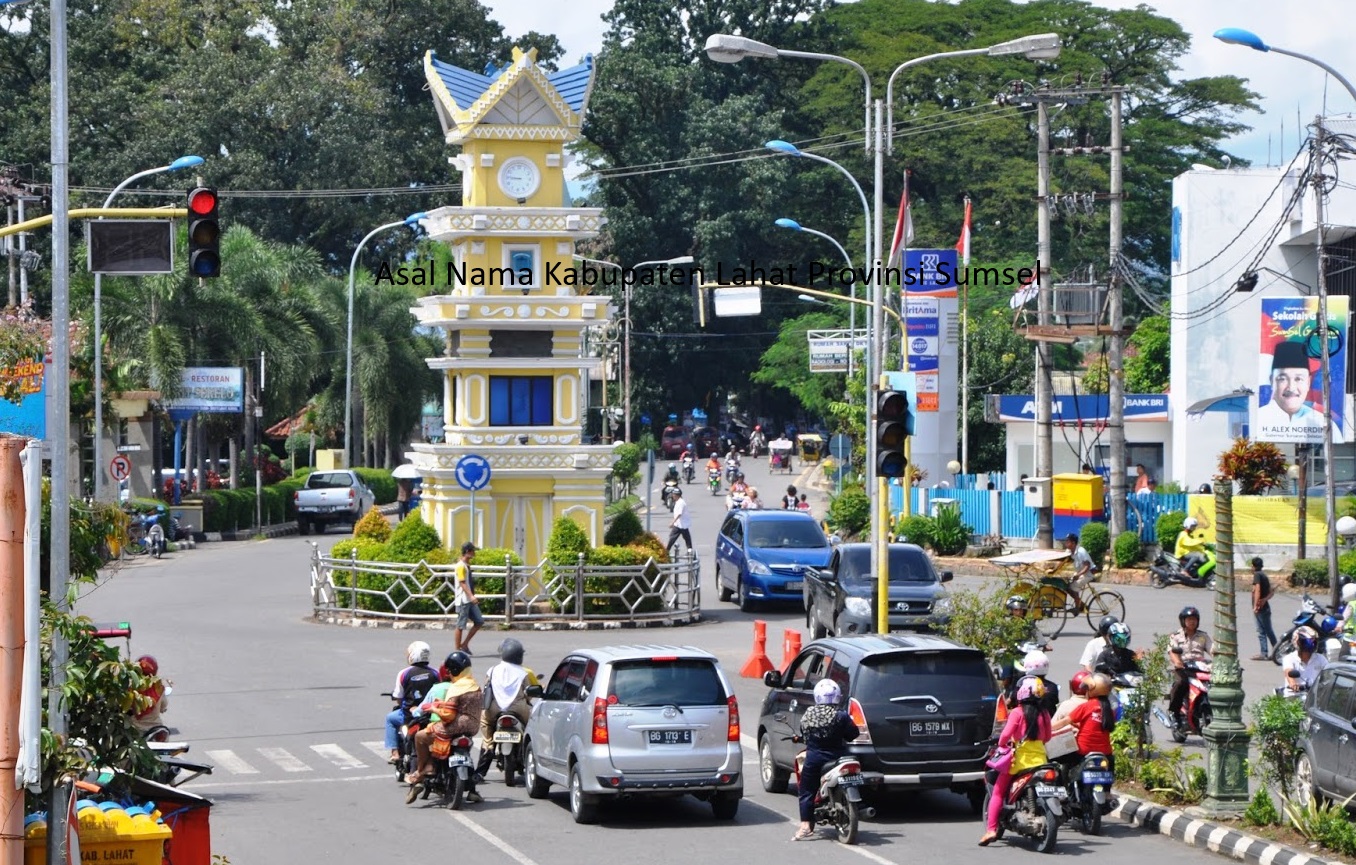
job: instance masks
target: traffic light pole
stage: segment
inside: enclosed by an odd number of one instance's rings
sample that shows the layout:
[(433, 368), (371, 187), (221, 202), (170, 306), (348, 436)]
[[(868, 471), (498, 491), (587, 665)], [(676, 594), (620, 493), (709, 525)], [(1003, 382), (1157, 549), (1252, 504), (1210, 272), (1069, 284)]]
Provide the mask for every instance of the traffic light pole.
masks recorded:
[[(888, 476), (880, 471), (881, 467), (877, 465), (875, 497), (876, 506), (871, 511), (878, 521), (871, 533), (874, 560), (877, 564), (877, 634), (889, 634), (889, 575), (887, 534), (889, 530), (890, 510), (888, 503)], [(888, 392), (888, 378), (882, 371), (878, 381), (878, 395)], [(880, 453), (879, 441), (880, 429), (872, 429), (869, 433), (879, 443), (876, 452)], [(908, 469), (906, 461), (905, 470), (906, 478)], [(876, 414), (879, 418), (879, 405)]]

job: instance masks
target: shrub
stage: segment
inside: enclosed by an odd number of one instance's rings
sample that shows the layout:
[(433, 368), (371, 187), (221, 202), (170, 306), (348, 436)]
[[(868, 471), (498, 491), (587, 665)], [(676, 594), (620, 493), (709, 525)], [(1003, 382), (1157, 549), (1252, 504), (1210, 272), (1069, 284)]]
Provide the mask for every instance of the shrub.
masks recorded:
[(603, 543), (610, 546), (625, 546), (645, 535), (644, 527), (633, 509), (627, 508), (617, 513), (604, 535)]
[(304, 480), (291, 478), (281, 481), (272, 487), (283, 497), (283, 520), (287, 521), (296, 520), (295, 495), (304, 485)]
[(1017, 659), (1015, 647), (1030, 638), (1030, 622), (1026, 619), (1012, 616), (1004, 606), (1011, 593), (1011, 586), (997, 586), (985, 594), (968, 590), (958, 590), (950, 593), (952, 607), (949, 621), (934, 626), (939, 633), (958, 643), (979, 649), (1000, 667)]
[(1318, 587), (1329, 588), (1327, 561), (1323, 559), (1303, 559), (1292, 562), (1293, 571), (1289, 579), (1291, 586), (1299, 588), (1310, 587)]
[(373, 491), (377, 505), (389, 504), (396, 500), (397, 492), (397, 485), (390, 470), (366, 468), (353, 469), (359, 477)]
[(386, 561), (388, 553), (386, 545), (382, 542), (367, 538), (346, 538), (334, 544), (330, 552), (330, 557), (348, 559), (356, 549), (358, 561)]
[(389, 548), (394, 561), (409, 562), (417, 561), (430, 551), (442, 547), (442, 542), (434, 528), (423, 521), (418, 512), (411, 512), (390, 535)]
[[(485, 595), (504, 595), (506, 579), (501, 576), (482, 576), (476, 572), (474, 577), (481, 610), (486, 615), (504, 613), (505, 603), (497, 598), (486, 598)], [(512, 566), (519, 567), (523, 564), (521, 557), (514, 551), (506, 548), (485, 548), (478, 550), (472, 559), (473, 569), (477, 567), (487, 567), (503, 568), (507, 559)]]
[[(584, 590), (589, 595), (610, 593), (616, 596), (590, 598), (587, 602), (586, 612), (624, 615), (633, 610), (637, 612), (653, 612), (662, 609), (663, 599), (657, 595), (645, 595), (641, 585), (632, 581), (634, 575), (627, 573), (613, 576), (591, 575), (585, 578)], [(586, 564), (600, 567), (633, 566), (643, 565), (652, 559), (662, 561), (653, 551), (643, 546), (623, 547), (605, 545), (589, 550), (586, 554)], [(652, 566), (647, 568), (644, 575), (652, 580), (658, 571)]]
[[(544, 576), (548, 582), (555, 580), (560, 568), (571, 568), (577, 566), (579, 554), (588, 552), (591, 546), (588, 538), (578, 524), (569, 516), (563, 516), (556, 519), (546, 549), (547, 560), (543, 568)], [(553, 606), (559, 611), (566, 611), (563, 597), (573, 591), (573, 587), (559, 587), (553, 601)]]
[(264, 505), (263, 511), (266, 524), (270, 525), (284, 522), (286, 518), (286, 503), (291, 494), (281, 489), (276, 485), (263, 487)]
[(1290, 798), (1294, 777), (1296, 762), (1301, 753), (1301, 727), (1305, 714), (1302, 702), (1271, 694), (1251, 705), (1254, 724), (1251, 733), (1259, 754), (1258, 760), (1253, 764), (1254, 770), (1264, 784), (1278, 787), (1283, 797)]
[(354, 525), (353, 534), (354, 538), (364, 538), (374, 540), (381, 543), (388, 543), (391, 539), (393, 530), (388, 520), (381, 514), (377, 508), (373, 507)]
[(1242, 495), (1260, 495), (1279, 485), (1286, 476), (1287, 466), (1285, 458), (1279, 448), (1271, 442), (1253, 441), (1241, 437), (1236, 439), (1230, 448), (1220, 454), (1219, 463), (1220, 477), (1239, 482)]
[(938, 507), (937, 516), (933, 518), (932, 537), (932, 544), (938, 555), (949, 556), (963, 553), (972, 536), (972, 527), (962, 522), (959, 505), (952, 505)]
[(1116, 567), (1121, 568), (1129, 567), (1139, 561), (1142, 550), (1139, 535), (1132, 531), (1124, 531), (1116, 537), (1113, 547), (1113, 559)]
[(1254, 826), (1268, 826), (1278, 824), (1281, 817), (1265, 787), (1259, 787), (1242, 816), (1244, 823)]
[(1167, 511), (1159, 516), (1155, 523), (1155, 532), (1158, 544), (1166, 550), (1170, 550), (1173, 543), (1182, 530), (1182, 526), (1187, 516), (1184, 511)]
[(627, 544), (627, 548), (643, 551), (648, 557), (653, 557), (657, 562), (666, 563), (671, 561), (668, 550), (662, 540), (652, 533), (644, 533)]
[(932, 546), (933, 528), (933, 520), (928, 516), (917, 514), (912, 514), (897, 521), (895, 528), (895, 536), (897, 541), (912, 543), (921, 546)]
[(1110, 544), (1110, 536), (1108, 527), (1105, 523), (1097, 522), (1088, 522), (1082, 526), (1079, 536), (1079, 543), (1085, 548), (1096, 567), (1100, 567), (1104, 564)]
[(625, 493), (630, 492), (637, 478), (640, 464), (643, 453), (640, 445), (633, 443), (624, 443), (613, 448), (614, 460), (611, 474), (616, 481), (623, 485)]
[(830, 524), (837, 530), (850, 535), (860, 534), (867, 528), (870, 521), (871, 507), (870, 500), (864, 488), (858, 485), (850, 485), (844, 487), (841, 493), (833, 498), (830, 505), (828, 516)]
[(1356, 580), (1356, 550), (1348, 550), (1339, 555), (1338, 562), (1338, 572), (1341, 577), (1345, 577), (1349, 580)]

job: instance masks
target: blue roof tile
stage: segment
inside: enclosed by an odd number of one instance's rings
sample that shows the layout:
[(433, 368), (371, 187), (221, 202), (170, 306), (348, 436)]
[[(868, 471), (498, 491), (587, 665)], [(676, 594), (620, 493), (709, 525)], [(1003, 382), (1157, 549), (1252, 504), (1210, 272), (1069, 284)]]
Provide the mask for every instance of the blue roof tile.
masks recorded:
[(547, 78), (573, 111), (578, 112), (582, 111), (592, 77), (594, 63), (593, 56), (590, 54), (585, 57), (584, 62), (576, 66), (556, 72)]
[(469, 107), (486, 92), (496, 79), (475, 73), (438, 60), (436, 56), (431, 58), (431, 64), (459, 108), (464, 109)]

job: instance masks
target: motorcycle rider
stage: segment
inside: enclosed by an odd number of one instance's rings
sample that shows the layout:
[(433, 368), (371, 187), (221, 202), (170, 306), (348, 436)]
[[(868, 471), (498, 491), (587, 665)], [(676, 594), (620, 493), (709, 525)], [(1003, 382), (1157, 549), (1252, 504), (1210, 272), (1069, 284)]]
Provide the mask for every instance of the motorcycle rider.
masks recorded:
[(399, 760), (398, 741), (399, 727), (405, 723), (410, 709), (419, 705), (432, 687), (440, 681), (439, 672), (429, 667), (431, 648), (425, 641), (413, 641), (407, 648), (407, 666), (398, 674), (396, 683), (391, 692), (393, 700), (397, 701), (397, 707), (386, 716), (385, 735), (385, 745), (390, 751), (388, 763), (394, 764)]
[(1116, 723), (1115, 713), (1109, 698), (1112, 684), (1110, 678), (1100, 673), (1091, 675), (1086, 682), (1087, 700), (1073, 710), (1064, 724), (1052, 731), (1056, 732), (1071, 726), (1075, 731), (1080, 758), (1092, 753), (1100, 753), (1107, 756), (1110, 769), (1114, 772), (1114, 758), (1110, 734)]
[(147, 701), (146, 707), (134, 715), (132, 723), (136, 728), (144, 733), (163, 724), (162, 713), (168, 709), (168, 688), (173, 683), (158, 676), (158, 662), (153, 656), (145, 655), (138, 657), (136, 662), (143, 676), (151, 680), (147, 687), (136, 692)]
[[(1042, 650), (1033, 650), (1025, 655), (1020, 664), (1021, 670), (1025, 678), (1038, 678), (1042, 684), (1041, 709), (1048, 716), (1052, 716), (1057, 711), (1060, 700), (1058, 685), (1048, 678), (1050, 665), (1048, 656)], [(1015, 703), (1021, 701), (1017, 698), (1009, 708), (1015, 708)]]
[(676, 486), (680, 481), (680, 473), (676, 462), (669, 462), (663, 481), (666, 484), (672, 484)]
[(695, 474), (695, 453), (693, 449), (693, 445), (689, 443), (682, 455), (682, 469), (684, 478), (687, 483), (691, 483)]
[(1042, 650), (1048, 649), (1050, 644), (1039, 632), (1035, 621), (1027, 618), (1029, 607), (1028, 599), (1021, 595), (1012, 595), (1005, 602), (1005, 608), (1011, 617), (1025, 621), (1025, 629), (1012, 648), (1005, 649), (998, 657), (1000, 682), (1006, 708), (1014, 704), (1015, 687), (1020, 675), (1019, 664), (1024, 654), (1020, 647), (1028, 643), (1033, 643)]
[(1051, 720), (1052, 730), (1068, 726), (1064, 723), (1072, 711), (1087, 700), (1087, 681), (1093, 675), (1084, 670), (1078, 670), (1071, 678), (1069, 684), (1071, 694), (1067, 699), (1060, 703)]
[(762, 451), (766, 448), (766, 438), (761, 429), (761, 425), (756, 425), (750, 438), (749, 445), (749, 454), (755, 458), (761, 455)]
[(154, 556), (158, 556), (164, 553), (167, 548), (165, 533), (158, 520), (151, 524), (147, 531), (146, 542), (150, 552)]
[(1048, 762), (1045, 745), (1051, 737), (1050, 716), (1041, 706), (1046, 696), (1044, 680), (1029, 675), (1018, 684), (1017, 699), (1020, 710), (1011, 712), (998, 738), (998, 749), (1013, 748), (1011, 764), (1007, 771), (998, 771), (994, 780), (987, 814), (986, 831), (979, 841), (979, 846), (986, 846), (998, 838), (998, 821), (1010, 787), (1013, 775)]
[[(414, 741), (417, 760), (415, 772), (406, 779), (409, 783), (406, 804), (412, 803), (422, 791), (422, 780), (433, 771), (431, 749), (435, 737), (450, 739), (459, 736), (474, 736), (478, 729), (483, 708), (483, 691), (473, 676), (471, 657), (462, 651), (455, 650), (446, 657), (440, 671), (443, 680), (431, 688), (420, 705), (420, 711), (430, 719), (415, 735)], [(466, 801), (473, 804), (483, 800), (476, 790), (474, 777), (466, 796)]]
[(805, 746), (805, 756), (798, 778), (798, 792), (800, 825), (792, 840), (796, 841), (814, 839), (814, 806), (824, 768), (846, 754), (847, 743), (857, 738), (860, 731), (845, 709), (839, 706), (842, 697), (840, 685), (830, 679), (821, 679), (814, 687), (814, 706), (806, 710), (802, 716), (800, 727)]
[(740, 475), (739, 469), (741, 464), (738, 453), (731, 447), (725, 458), (725, 465), (727, 477), (732, 479)]
[(1086, 644), (1080, 657), (1080, 667), (1089, 672), (1094, 672), (1097, 659), (1105, 648), (1110, 644), (1107, 638), (1110, 627), (1119, 622), (1118, 617), (1111, 615), (1105, 615), (1098, 621), (1098, 633)]
[(1282, 660), (1284, 675), (1283, 693), (1291, 697), (1309, 689), (1317, 679), (1319, 674), (1329, 663), (1323, 654), (1317, 653), (1318, 635), (1313, 629), (1306, 626), (1298, 629), (1293, 638), (1294, 651), (1286, 655)]
[(1080, 544), (1078, 535), (1071, 533), (1064, 538), (1066, 550), (1070, 553), (1075, 572), (1069, 582), (1069, 594), (1074, 598), (1077, 611), (1081, 613), (1085, 609), (1082, 597), (1083, 589), (1095, 579), (1095, 565), (1085, 547)]
[(1131, 631), (1127, 624), (1118, 622), (1110, 626), (1107, 637), (1108, 644), (1101, 653), (1094, 664), (1095, 671), (1110, 678), (1127, 673), (1142, 674), (1142, 669), (1134, 652), (1129, 647), (1131, 639)]
[(1183, 522), (1183, 526), (1176, 539), (1174, 554), (1185, 573), (1194, 578), (1205, 579), (1213, 571), (1215, 564), (1207, 548), (1204, 531), (1198, 533), (1199, 521), (1193, 517), (1189, 517)]
[(524, 647), (517, 639), (509, 638), (503, 641), (499, 648), (500, 662), (489, 669), (485, 682), (485, 701), (480, 723), (481, 749), (476, 769), (476, 781), (482, 781), (494, 760), (495, 749), (492, 726), (501, 714), (510, 713), (526, 726), (530, 713), (530, 706), (525, 692), (528, 686), (540, 684), (532, 670), (523, 667)]
[(1175, 671), (1175, 680), (1169, 695), (1169, 713), (1175, 725), (1180, 729), (1186, 729), (1186, 721), (1181, 714), (1189, 689), (1188, 683), (1192, 675), (1187, 665), (1201, 662), (1210, 663), (1213, 651), (1213, 641), (1208, 633), (1199, 629), (1200, 612), (1195, 606), (1186, 606), (1179, 613), (1180, 629), (1171, 635), (1168, 658)]

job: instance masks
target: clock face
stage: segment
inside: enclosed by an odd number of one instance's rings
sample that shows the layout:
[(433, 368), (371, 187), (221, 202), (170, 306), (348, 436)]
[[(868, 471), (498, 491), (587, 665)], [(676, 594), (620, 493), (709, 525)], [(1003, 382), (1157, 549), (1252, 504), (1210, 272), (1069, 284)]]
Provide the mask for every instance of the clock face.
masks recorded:
[(530, 197), (537, 189), (540, 183), (540, 174), (535, 164), (529, 159), (518, 157), (505, 161), (498, 174), (498, 182), (501, 189), (508, 196), (515, 199), (524, 199)]

